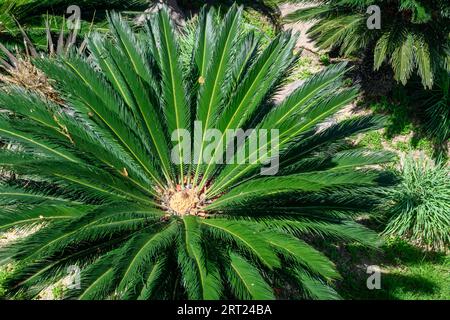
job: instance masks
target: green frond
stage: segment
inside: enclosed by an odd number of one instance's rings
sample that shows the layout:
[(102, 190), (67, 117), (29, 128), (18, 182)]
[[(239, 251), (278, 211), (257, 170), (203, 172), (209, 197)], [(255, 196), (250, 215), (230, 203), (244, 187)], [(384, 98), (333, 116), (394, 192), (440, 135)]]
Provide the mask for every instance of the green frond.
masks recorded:
[(2, 137), (7, 138), (11, 141), (17, 142), (26, 146), (36, 149), (42, 153), (51, 156), (71, 162), (78, 162), (77, 158), (66, 150), (60, 150), (57, 145), (49, 141), (40, 138), (36, 133), (32, 133), (28, 132), (26, 128), (22, 128), (18, 127), (14, 121), (10, 119), (6, 119), (0, 116), (0, 133)]
[(273, 251), (267, 244), (262, 236), (255, 230), (249, 229), (248, 225), (237, 222), (228, 221), (223, 219), (209, 219), (202, 222), (204, 225), (208, 226), (210, 231), (214, 237), (227, 240), (232, 241), (238, 245), (238, 247), (252, 254), (265, 265), (270, 268), (279, 267), (281, 262)]
[[(357, 93), (355, 89), (344, 91), (331, 98), (322, 99), (316, 96), (323, 90), (336, 81), (341, 77), (344, 71), (345, 65), (342, 64), (316, 76), (298, 89), (290, 96), (280, 106), (270, 113), (263, 121), (261, 125), (262, 129), (276, 128), (280, 131), (279, 144), (280, 151), (287, 147), (287, 143), (293, 140), (302, 133), (310, 129), (318, 124), (329, 116), (336, 112), (355, 97)], [(229, 165), (221, 172), (216, 181), (212, 190), (208, 191), (212, 195), (216, 195), (223, 191), (225, 187), (230, 185), (244, 175), (256, 169), (262, 165), (254, 165), (250, 164), (245, 166), (235, 165)], [(260, 151), (268, 147), (269, 141), (264, 144), (260, 144), (257, 149), (246, 154), (245, 162), (250, 163), (249, 159), (255, 156), (260, 163)], [(240, 147), (245, 148), (246, 144)]]
[[(305, 7), (288, 14), (285, 18), (286, 22), (305, 21), (312, 21), (313, 25), (307, 32), (319, 48), (327, 50), (339, 49), (341, 55), (348, 57), (363, 56), (368, 53), (374, 55), (374, 69), (378, 70), (383, 63), (390, 65), (394, 71), (395, 79), (404, 85), (416, 71), (419, 75), (425, 88), (430, 89), (433, 85), (439, 71), (437, 66), (446, 66), (448, 58), (448, 42), (449, 26), (448, 5), (440, 1), (429, 2), (423, 1), (380, 1), (376, 3), (372, 1), (328, 1), (307, 2)], [(367, 8), (374, 4), (378, 5), (381, 12), (380, 21), (382, 30), (374, 30), (367, 26)]]
[(164, 278), (164, 271), (166, 271), (167, 263), (164, 258), (159, 258), (148, 273), (148, 275), (144, 282), (144, 285), (137, 298), (139, 300), (148, 300), (152, 298), (157, 293), (158, 287)]
[[(125, 29), (123, 21), (116, 17), (112, 19), (114, 23), (121, 26), (122, 30), (116, 30), (117, 36), (116, 42), (122, 43), (126, 42), (122, 51), (117, 50), (117, 45), (106, 41), (97, 36), (91, 43), (90, 47), (102, 68), (121, 95), (133, 114), (139, 127), (146, 131), (150, 136), (150, 141), (151, 149), (157, 156), (160, 161), (164, 175), (169, 183), (170, 182), (172, 173), (167, 144), (167, 140), (162, 127), (159, 107), (156, 106), (158, 89), (154, 79), (150, 77), (150, 67), (146, 61), (142, 59), (143, 53), (141, 53), (141, 61), (137, 61), (136, 55), (142, 50), (137, 44), (131, 47), (137, 40), (129, 35), (128, 39), (123, 33), (128, 34), (129, 30)], [(119, 29), (119, 27), (115, 25), (115, 29)], [(137, 67), (141, 71), (135, 71)], [(129, 57), (131, 53), (134, 57)]]
[(155, 77), (151, 72), (151, 68), (146, 57), (145, 49), (142, 44), (137, 38), (129, 25), (125, 21), (120, 14), (113, 13), (109, 18), (110, 26), (117, 43), (121, 47), (121, 51), (126, 54), (127, 57), (131, 63), (133, 70), (138, 75), (150, 85), (156, 85), (156, 81)]
[(255, 179), (244, 183), (236, 187), (207, 207), (208, 210), (222, 210), (227, 207), (242, 205), (256, 198), (262, 198), (295, 191), (312, 192), (317, 192), (338, 186), (366, 186), (375, 185), (379, 175), (377, 172), (352, 171), (348, 172), (344, 171), (339, 172), (330, 171), (316, 172), (295, 174), (281, 177), (275, 177)]
[(287, 22), (308, 21), (316, 19), (324, 14), (328, 13), (333, 8), (325, 3), (319, 6), (315, 6), (307, 8), (296, 10), (290, 13), (283, 18)]
[[(225, 132), (230, 129), (235, 129), (239, 128), (247, 122), (255, 112), (257, 107), (275, 83), (278, 78), (277, 76), (283, 73), (284, 68), (288, 67), (290, 63), (285, 63), (292, 59), (294, 43), (294, 38), (290, 35), (281, 35), (270, 44), (253, 64), (242, 83), (237, 89), (230, 101), (228, 105), (226, 105), (223, 113), (217, 122), (216, 127), (222, 134), (219, 144), (225, 140)], [(204, 186), (215, 167), (213, 161), (217, 158), (217, 149), (212, 156), (211, 161), (207, 164), (202, 181), (200, 186)]]
[(200, 287), (202, 294), (202, 298), (206, 300), (216, 300), (220, 298), (220, 293), (222, 286), (220, 279), (219, 272), (216, 266), (205, 258), (204, 251), (202, 247), (202, 238), (201, 223), (198, 218), (194, 217), (183, 217), (185, 235), (184, 239), (187, 253), (194, 260), (200, 280)]
[(118, 142), (142, 167), (157, 184), (160, 181), (158, 172), (151, 162), (150, 151), (145, 144), (147, 141), (139, 137), (138, 125), (133, 123), (133, 118), (125, 108), (117, 96), (96, 71), (92, 69), (88, 63), (80, 58), (67, 58), (58, 63), (41, 60), (38, 64), (41, 69), (55, 77), (62, 91), (69, 92), (76, 90), (82, 94), (76, 97), (72, 96), (68, 97), (72, 107), (76, 109), (90, 125), (104, 129), (103, 134), (110, 136)]
[(214, 18), (215, 12), (214, 8), (209, 9), (211, 10), (206, 10), (206, 7), (203, 7), (199, 15), (199, 21), (197, 25), (195, 39), (194, 60), (198, 75), (205, 78), (208, 69), (211, 62), (211, 58), (213, 53), (211, 49), (215, 45), (216, 33), (217, 32), (215, 23)]
[(177, 224), (174, 220), (173, 222), (161, 230), (150, 230), (150, 232), (141, 232), (130, 240), (117, 254), (117, 258), (114, 264), (114, 274), (118, 283), (116, 291), (121, 299), (127, 299), (136, 298), (144, 283), (145, 277), (150, 274), (156, 272), (152, 269), (155, 265), (153, 263), (158, 254), (162, 252), (173, 244), (179, 228)]
[(356, 169), (372, 165), (382, 164), (394, 161), (397, 157), (393, 152), (385, 151), (373, 151), (366, 149), (359, 149), (341, 151), (332, 156), (326, 155), (322, 157), (316, 156), (309, 158), (302, 157), (302, 160), (286, 166), (280, 173), (280, 175), (285, 175), (303, 172), (304, 170), (313, 171), (320, 170), (322, 168), (335, 171), (345, 169)]
[(351, 118), (330, 126), (318, 133), (312, 134), (307, 133), (303, 139), (301, 139), (291, 147), (291, 149), (286, 151), (281, 160), (282, 166), (288, 168), (286, 172), (289, 172), (289, 165), (293, 164), (299, 160), (314, 152), (325, 149), (332, 144), (346, 137), (354, 136), (355, 134), (362, 133), (383, 128), (388, 118), (381, 116), (371, 116), (364, 116)]
[[(156, 46), (157, 52), (153, 52), (159, 65), (161, 72), (163, 87), (162, 93), (163, 101), (163, 110), (167, 124), (167, 128), (169, 135), (175, 134), (176, 141), (182, 142), (179, 130), (184, 129), (190, 129), (190, 111), (187, 105), (187, 96), (184, 85), (184, 81), (179, 59), (179, 49), (176, 40), (176, 36), (172, 22), (167, 9), (161, 9), (151, 23), (152, 33), (157, 36), (157, 40)], [(184, 179), (184, 170), (182, 162), (179, 167), (178, 177), (178, 181), (183, 183)], [(180, 144), (177, 151), (178, 155), (178, 159), (183, 159), (183, 151)], [(177, 146), (178, 142), (174, 142), (173, 146)]]
[(0, 213), (0, 231), (5, 231), (12, 228), (20, 228), (50, 223), (57, 221), (76, 218), (83, 213), (83, 208), (79, 208), (65, 205), (47, 205), (43, 204), (38, 206), (32, 206), (22, 205), (18, 207), (2, 209)]
[(81, 300), (100, 300), (108, 298), (113, 290), (113, 279), (114, 281), (113, 270), (114, 266), (111, 261), (115, 258), (118, 250), (114, 250), (101, 257), (82, 271), (80, 281), (80, 289), (69, 290), (71, 291), (64, 298), (74, 298), (76, 297)]
[(402, 44), (395, 49), (392, 54), (391, 61), (392, 65), (395, 75), (395, 79), (405, 85), (412, 73), (414, 68), (414, 50), (413, 45), (414, 43), (412, 35), (408, 35), (403, 38)]
[(202, 296), (201, 280), (198, 271), (198, 267), (194, 259), (190, 257), (188, 253), (185, 248), (185, 244), (183, 240), (179, 239), (177, 247), (177, 264), (180, 271), (180, 283), (185, 292), (185, 294), (189, 300), (200, 300)]
[(298, 236), (308, 234), (318, 236), (325, 238), (332, 238), (348, 242), (358, 242), (370, 247), (378, 247), (381, 243), (376, 233), (370, 229), (364, 228), (354, 222), (344, 221), (336, 223), (309, 221), (275, 220), (268, 219), (267, 221), (261, 222), (267, 225)]
[(433, 86), (434, 80), (433, 68), (430, 54), (430, 50), (429, 46), (424, 37), (420, 36), (414, 38), (414, 54), (415, 60), (417, 67), (418, 73), (422, 80), (422, 83), (425, 87), (430, 89)]
[(388, 52), (390, 41), (390, 33), (384, 33), (377, 42), (374, 51), (374, 70), (379, 70), (379, 69), (386, 60), (388, 56), (391, 52)]
[(258, 300), (274, 300), (275, 298), (274, 294), (269, 285), (259, 272), (257, 268), (250, 263), (241, 256), (232, 252), (230, 255), (231, 260), (227, 275), (229, 283), (233, 291), (234, 295), (240, 299), (247, 300), (251, 299)]
[(272, 231), (265, 231), (264, 235), (269, 243), (281, 253), (287, 257), (306, 267), (313, 272), (323, 277), (328, 280), (334, 279), (339, 277), (339, 275), (331, 261), (329, 261), (327, 257), (310, 246), (303, 241), (299, 239), (289, 235)]
[[(203, 159), (203, 155), (206, 130), (211, 129), (217, 120), (218, 114), (223, 108), (223, 102), (226, 95), (224, 88), (226, 87), (227, 73), (231, 67), (232, 56), (232, 50), (237, 38), (241, 17), (242, 8), (233, 7), (227, 14), (222, 24), (217, 32), (217, 40), (210, 59), (211, 62), (207, 65), (205, 73), (200, 75), (199, 81), (200, 85), (198, 96), (197, 115), (196, 114), (197, 121), (201, 121), (204, 133), (199, 143), (199, 147), (198, 156), (200, 160)], [(196, 169), (193, 183), (196, 183), (200, 172), (200, 163)], [(211, 33), (211, 31), (205, 29), (203, 33)], [(205, 40), (207, 36), (203, 36)]]
[(319, 280), (315, 279), (302, 270), (294, 270), (295, 276), (301, 284), (301, 288), (307, 298), (313, 299), (324, 300), (339, 300), (340, 298), (339, 294), (332, 288), (328, 285)]

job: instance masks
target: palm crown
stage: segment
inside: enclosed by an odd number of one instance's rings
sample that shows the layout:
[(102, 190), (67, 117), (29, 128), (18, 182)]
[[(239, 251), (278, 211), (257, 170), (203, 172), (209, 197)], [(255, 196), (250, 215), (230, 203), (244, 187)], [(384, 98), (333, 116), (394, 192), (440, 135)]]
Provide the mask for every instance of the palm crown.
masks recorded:
[[(338, 47), (344, 55), (356, 55), (366, 48), (370, 48), (374, 58), (374, 69), (379, 69), (384, 62), (388, 62), (392, 67), (396, 80), (404, 84), (416, 72), (420, 76), (424, 87), (431, 88), (441, 69), (450, 70), (450, 7), (447, 1), (440, 0), (422, 1), (399, 0), (395, 1), (353, 0), (336, 1), (332, 0), (318, 0), (319, 5), (298, 10), (287, 16), (287, 20), (293, 21), (314, 19), (318, 21), (308, 32), (321, 48), (328, 49), (334, 47)], [(366, 26), (370, 15), (366, 13), (370, 5), (378, 5), (380, 9), (381, 28), (372, 30)], [(292, 2), (309, 2), (301, 0), (292, 0)]]
[[(202, 11), (191, 33), (176, 33), (165, 8), (150, 18), (144, 31), (136, 35), (117, 14), (110, 17), (111, 36), (94, 35), (88, 40), (89, 58), (73, 55), (50, 59), (42, 58), (34, 62), (51, 80), (65, 104), (57, 105), (28, 90), (12, 86), (4, 87), (0, 94), (0, 106), (10, 111), (1, 116), (0, 136), (13, 147), (0, 152), (0, 164), (9, 173), (0, 186), (0, 230), (39, 224), (39, 231), (0, 250), (2, 263), (15, 262), (15, 268), (7, 283), (10, 292), (33, 296), (46, 286), (65, 276), (68, 265), (81, 267), (81, 287), (67, 291), (67, 297), (83, 299), (166, 299), (179, 298), (200, 299), (241, 298), (269, 299), (277, 297), (273, 289), (289, 282), (299, 297), (328, 299), (338, 297), (329, 284), (339, 276), (332, 263), (321, 253), (304, 241), (316, 237), (326, 237), (375, 246), (376, 234), (351, 221), (352, 215), (370, 210), (379, 203), (378, 186), (387, 181), (375, 165), (391, 160), (391, 154), (351, 148), (342, 138), (382, 126), (382, 119), (366, 116), (349, 119), (337, 124), (322, 125), (328, 118), (357, 96), (357, 88), (342, 88), (345, 64), (336, 65), (313, 77), (276, 106), (273, 98), (295, 59), (295, 37), (284, 32), (265, 48), (260, 48), (259, 41), (252, 33), (241, 33), (241, 9), (234, 5), (223, 19), (217, 19), (214, 10)], [(195, 164), (173, 164), (171, 153), (183, 158), (184, 153), (171, 138), (176, 129), (193, 129), (195, 120), (201, 122), (204, 128), (231, 129), (279, 129), (280, 169), (276, 176), (260, 176), (261, 163), (218, 164), (213, 161)], [(207, 136), (192, 141), (203, 154), (207, 151)], [(249, 147), (244, 143), (237, 148)]]

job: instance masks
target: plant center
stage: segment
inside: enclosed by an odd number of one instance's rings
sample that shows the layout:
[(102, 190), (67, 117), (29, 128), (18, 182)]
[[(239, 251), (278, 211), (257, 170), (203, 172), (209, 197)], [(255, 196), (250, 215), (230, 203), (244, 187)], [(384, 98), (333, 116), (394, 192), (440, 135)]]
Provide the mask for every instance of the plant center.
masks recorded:
[(182, 216), (187, 215), (197, 215), (198, 213), (200, 199), (197, 193), (194, 189), (186, 189), (174, 192), (169, 194), (167, 198), (167, 205), (170, 210), (174, 214)]

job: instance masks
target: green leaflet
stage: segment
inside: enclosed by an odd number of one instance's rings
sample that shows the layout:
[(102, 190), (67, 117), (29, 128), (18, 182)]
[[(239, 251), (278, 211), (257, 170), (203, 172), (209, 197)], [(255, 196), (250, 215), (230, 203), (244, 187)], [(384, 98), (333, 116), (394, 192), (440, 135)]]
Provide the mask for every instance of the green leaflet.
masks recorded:
[(198, 270), (201, 286), (202, 298), (206, 300), (215, 300), (220, 299), (221, 283), (218, 269), (212, 262), (208, 262), (205, 258), (201, 242), (202, 235), (201, 226), (201, 221), (197, 218), (192, 216), (188, 216), (183, 218), (185, 233), (185, 244), (188, 255), (193, 259)]
[[(198, 155), (199, 159), (203, 159), (203, 152), (205, 141), (206, 130), (212, 128), (222, 107), (223, 100), (225, 96), (224, 88), (225, 84), (227, 73), (231, 66), (232, 52), (234, 44), (236, 40), (241, 18), (241, 9), (233, 7), (227, 14), (218, 32), (216, 42), (210, 62), (206, 69), (202, 64), (202, 72), (206, 72), (200, 74), (201, 80), (201, 86), (198, 95), (197, 121), (201, 121), (204, 132), (203, 136), (200, 142), (199, 153)], [(208, 35), (212, 31), (207, 29), (209, 25), (207, 24), (205, 29), (199, 32), (206, 33), (202, 36), (204, 43), (199, 46), (203, 52), (212, 49), (204, 47), (207, 45)], [(193, 183), (196, 184), (200, 171), (200, 163), (196, 169)], [(207, 15), (206, 20), (209, 20)]]
[(271, 300), (275, 298), (272, 290), (265, 280), (261, 276), (257, 269), (239, 255), (231, 253), (231, 264), (228, 273), (230, 284), (236, 296), (244, 300), (250, 299), (259, 300)]
[(211, 231), (218, 237), (228, 237), (237, 242), (239, 246), (255, 255), (260, 261), (270, 268), (279, 267), (280, 263), (279, 259), (269, 246), (264, 242), (264, 238), (258, 234), (256, 230), (248, 229), (248, 225), (242, 224), (221, 219), (212, 219), (203, 221), (204, 225), (211, 227), (216, 230)]

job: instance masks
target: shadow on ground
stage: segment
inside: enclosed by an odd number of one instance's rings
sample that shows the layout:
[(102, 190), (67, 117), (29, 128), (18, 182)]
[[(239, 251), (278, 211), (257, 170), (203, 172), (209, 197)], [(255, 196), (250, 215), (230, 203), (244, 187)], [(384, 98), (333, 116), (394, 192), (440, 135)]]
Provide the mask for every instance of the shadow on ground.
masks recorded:
[[(329, 245), (322, 243), (318, 245), (335, 263), (342, 277), (336, 284), (337, 290), (343, 299), (362, 300), (426, 300), (430, 299), (443, 300), (450, 299), (450, 257), (444, 253), (428, 252), (415, 247), (402, 240), (396, 239), (389, 239), (379, 250), (366, 248), (360, 245)], [(381, 271), (381, 289), (368, 290), (367, 281), (372, 274), (367, 272), (369, 266), (378, 266)]]

